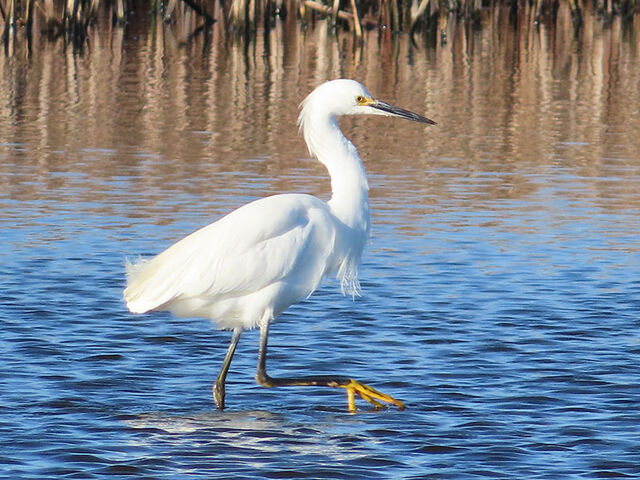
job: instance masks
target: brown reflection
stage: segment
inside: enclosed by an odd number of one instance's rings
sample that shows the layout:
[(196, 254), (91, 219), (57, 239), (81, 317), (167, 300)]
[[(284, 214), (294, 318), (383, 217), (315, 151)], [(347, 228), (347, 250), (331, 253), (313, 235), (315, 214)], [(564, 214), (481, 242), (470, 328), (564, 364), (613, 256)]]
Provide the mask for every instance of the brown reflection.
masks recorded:
[[(387, 205), (411, 205), (411, 215), (422, 216), (440, 203), (472, 209), (480, 201), (529, 198), (560, 173), (580, 177), (581, 190), (568, 190), (565, 195), (586, 195), (601, 209), (638, 208), (637, 181), (640, 171), (639, 113), (640, 93), (639, 24), (626, 30), (618, 18), (604, 25), (593, 12), (585, 11), (584, 26), (576, 35), (567, 5), (562, 2), (555, 25), (536, 24), (526, 8), (514, 23), (505, 10), (486, 15), (479, 30), (451, 19), (441, 27), (447, 41), (428, 47), (407, 37), (369, 31), (363, 48), (350, 34), (332, 32), (324, 21), (304, 31), (293, 15), (278, 21), (269, 35), (258, 34), (253, 42), (229, 41), (215, 26), (210, 35), (191, 36), (196, 21), (188, 15), (171, 28), (137, 16), (126, 29), (106, 26), (97, 30), (93, 42), (82, 57), (58, 43), (43, 42), (29, 55), (13, 55), (0, 61), (0, 200), (56, 199), (64, 194), (66, 201), (115, 203), (133, 201), (151, 212), (174, 191), (214, 199), (220, 192), (249, 191), (249, 197), (290, 190), (327, 196), (328, 184), (321, 166), (310, 160), (296, 127), (299, 101), (317, 84), (334, 77), (358, 78), (378, 97), (428, 115), (441, 123), (436, 129), (376, 118), (343, 119), (343, 128), (359, 148), (372, 178), (372, 196)], [(124, 185), (113, 186), (114, 179), (123, 179)], [(175, 209), (196, 207), (177, 203)]]

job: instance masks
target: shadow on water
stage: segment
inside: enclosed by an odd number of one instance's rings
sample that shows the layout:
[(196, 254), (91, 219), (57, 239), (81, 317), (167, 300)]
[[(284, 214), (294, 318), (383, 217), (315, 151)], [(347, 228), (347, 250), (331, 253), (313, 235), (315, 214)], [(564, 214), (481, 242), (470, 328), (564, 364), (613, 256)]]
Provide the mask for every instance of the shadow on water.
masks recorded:
[[(370, 429), (370, 422), (359, 415), (321, 411), (309, 411), (293, 408), (285, 412), (275, 413), (268, 411), (219, 412), (188, 415), (168, 415), (161, 413), (153, 413), (124, 417), (123, 421), (134, 432), (131, 441), (141, 443), (136, 446), (171, 449), (173, 459), (186, 455), (192, 456), (193, 464), (201, 474), (209, 471), (219, 474), (225, 471), (234, 471), (236, 475), (258, 475), (265, 478), (277, 476), (308, 475), (318, 478), (335, 478), (347, 473), (359, 478), (377, 474), (380, 468), (400, 466), (403, 462), (384, 457), (382, 443), (391, 446), (391, 441), (396, 435), (394, 427), (384, 421), (374, 429)], [(198, 446), (195, 451), (188, 453), (194, 446)], [(397, 445), (391, 449), (400, 451)], [(299, 459), (306, 465), (298, 464)]]
[(299, 434), (299, 429), (309, 429), (311, 424), (318, 423), (317, 432), (324, 428), (335, 428), (340, 424), (350, 425), (363, 424), (357, 417), (364, 414), (384, 414), (384, 412), (360, 412), (357, 416), (338, 409), (322, 407), (304, 408), (288, 406), (285, 410), (279, 411), (256, 410), (252, 411), (214, 411), (186, 414), (169, 414), (162, 412), (153, 412), (121, 416), (120, 420), (128, 427), (138, 430), (154, 431), (160, 435), (167, 435), (167, 439), (199, 432), (223, 439), (239, 438), (239, 442), (248, 445), (241, 438), (249, 433), (257, 438), (275, 440), (270, 446), (257, 443), (254, 448), (263, 447), (270, 451), (278, 442), (277, 437), (293, 439)]

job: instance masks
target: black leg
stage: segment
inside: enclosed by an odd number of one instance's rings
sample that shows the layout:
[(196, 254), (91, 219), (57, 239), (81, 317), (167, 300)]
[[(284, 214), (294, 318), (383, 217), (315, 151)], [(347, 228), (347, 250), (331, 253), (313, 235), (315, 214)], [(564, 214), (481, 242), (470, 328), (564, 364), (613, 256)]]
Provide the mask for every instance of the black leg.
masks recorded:
[(213, 395), (217, 410), (223, 410), (225, 405), (225, 383), (228, 371), (239, 340), (242, 332), (242, 329), (235, 329), (233, 332), (232, 338), (220, 371), (215, 383), (213, 386)]
[(384, 406), (376, 400), (378, 400), (394, 404), (400, 409), (404, 409), (404, 405), (401, 401), (380, 392), (367, 385), (361, 383), (347, 377), (337, 376), (312, 376), (293, 378), (276, 378), (269, 376), (266, 370), (266, 362), (268, 343), (268, 337), (269, 325), (265, 324), (260, 327), (260, 344), (257, 370), (255, 378), (259, 384), (266, 387), (289, 386), (321, 386), (345, 388), (347, 391), (348, 409), (352, 412), (356, 412), (355, 401), (356, 394), (373, 405), (378, 409)]

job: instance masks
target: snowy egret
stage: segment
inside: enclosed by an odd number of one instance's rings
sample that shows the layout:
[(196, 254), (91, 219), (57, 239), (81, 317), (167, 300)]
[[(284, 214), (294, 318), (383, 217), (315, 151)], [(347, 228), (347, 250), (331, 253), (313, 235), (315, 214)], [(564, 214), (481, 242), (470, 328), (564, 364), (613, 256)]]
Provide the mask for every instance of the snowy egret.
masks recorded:
[(379, 409), (385, 402), (403, 408), (403, 402), (350, 378), (338, 376), (315, 376), (295, 378), (275, 378), (267, 375), (266, 364), (269, 324), (292, 304), (310, 296), (325, 276), (337, 275), (344, 293), (359, 294), (358, 268), (370, 226), (368, 187), (365, 171), (355, 147), (340, 131), (336, 118), (343, 115), (372, 114), (399, 117), (434, 126), (433, 121), (415, 113), (376, 100), (361, 84), (353, 80), (339, 79), (320, 84), (302, 103), (298, 123), (311, 154), (326, 166), (331, 180), (332, 195), (328, 203), (307, 194), (280, 194), (257, 200), (245, 205), (182, 239), (155, 257), (127, 264), (127, 284), (124, 295), (128, 309), (135, 314), (158, 310), (170, 310), (174, 315), (210, 318), (218, 328), (233, 330), (232, 338), (212, 392), (218, 409), (224, 409), (226, 376), (242, 330), (260, 327), (260, 342), (256, 381), (265, 387), (286, 386), (325, 386), (346, 388), (349, 411), (356, 411), (355, 396), (359, 396)]

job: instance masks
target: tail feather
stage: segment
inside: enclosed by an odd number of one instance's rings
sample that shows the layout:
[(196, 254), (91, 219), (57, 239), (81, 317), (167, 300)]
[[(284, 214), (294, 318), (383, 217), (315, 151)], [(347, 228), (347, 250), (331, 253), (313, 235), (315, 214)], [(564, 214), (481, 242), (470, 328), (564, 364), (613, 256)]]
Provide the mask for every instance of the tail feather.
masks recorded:
[(127, 308), (133, 313), (145, 313), (161, 306), (166, 300), (163, 301), (158, 295), (164, 289), (157, 289), (158, 285), (152, 285), (158, 281), (154, 275), (157, 269), (153, 262), (153, 258), (139, 258), (132, 262), (128, 258), (125, 265), (126, 269), (127, 286), (123, 293)]

